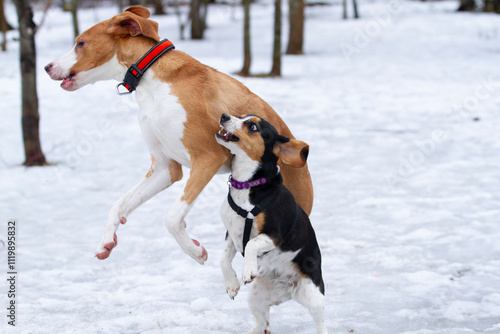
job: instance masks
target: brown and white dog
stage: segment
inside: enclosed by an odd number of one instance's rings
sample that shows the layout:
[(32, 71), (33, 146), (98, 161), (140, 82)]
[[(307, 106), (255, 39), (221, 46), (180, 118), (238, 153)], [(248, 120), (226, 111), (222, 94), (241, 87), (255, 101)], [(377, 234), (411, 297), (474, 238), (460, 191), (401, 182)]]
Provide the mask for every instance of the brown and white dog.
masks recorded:
[(291, 166), (300, 167), (305, 165), (309, 147), (303, 142), (280, 135), (272, 125), (256, 115), (249, 115), (238, 118), (223, 114), (220, 121), (222, 129), (216, 136), (218, 142), (234, 154), (231, 165), (230, 191), (221, 208), (221, 216), (227, 229), (226, 246), (221, 262), (227, 293), (233, 299), (241, 288), (231, 263), (237, 251), (244, 253), (243, 283), (254, 282), (249, 298), (250, 309), (256, 320), (255, 327), (246, 334), (269, 333), (269, 310), (272, 305), (277, 305), (292, 298), (308, 308), (316, 323), (318, 334), (328, 333), (324, 323), (324, 285), (321, 268), (321, 256), (314, 230), (306, 213), (299, 207), (290, 191), (283, 186), (281, 174), (277, 165), (278, 161), (288, 161)]
[[(136, 90), (136, 98), (140, 107), (139, 120), (144, 138), (151, 152), (152, 164), (145, 178), (115, 203), (109, 214), (105, 230), (96, 252), (97, 259), (106, 259), (117, 243), (116, 231), (120, 223), (124, 224), (128, 215), (144, 202), (182, 178), (182, 166), (190, 167), (190, 175), (183, 192), (167, 214), (166, 225), (185, 253), (203, 265), (208, 254), (198, 241), (190, 238), (186, 232), (184, 218), (200, 193), (216, 173), (228, 172), (231, 156), (228, 150), (217, 144), (214, 137), (219, 128), (218, 121), (222, 113), (237, 115), (251, 112), (264, 117), (274, 123), (280, 132), (290, 137), (291, 133), (283, 121), (269, 105), (236, 80), (197, 61), (181, 51), (172, 50), (160, 57), (145, 73)], [(62, 80), (61, 88), (72, 91), (101, 80), (122, 80), (129, 66), (136, 62), (153, 46), (159, 42), (158, 23), (148, 19), (150, 13), (146, 8), (137, 6), (92, 27), (79, 36), (73, 49), (44, 68), (53, 80)], [(307, 166), (297, 169), (283, 166), (282, 170), (285, 184), (295, 196), (302, 208), (309, 214), (312, 208), (313, 190)]]

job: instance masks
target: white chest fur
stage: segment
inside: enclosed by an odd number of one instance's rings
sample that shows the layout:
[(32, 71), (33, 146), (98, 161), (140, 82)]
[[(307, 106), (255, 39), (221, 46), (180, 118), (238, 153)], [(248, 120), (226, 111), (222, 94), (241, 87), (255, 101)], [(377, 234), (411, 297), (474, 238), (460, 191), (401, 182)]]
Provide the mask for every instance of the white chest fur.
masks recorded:
[[(291, 261), (294, 259), (298, 252), (282, 252), (280, 249), (276, 248), (259, 258), (259, 266), (263, 266), (267, 268), (267, 270), (272, 270), (277, 273), (284, 274), (290, 279), (290, 276), (296, 277), (297, 273), (293, 266)], [(221, 216), (229, 235), (233, 242), (237, 251), (241, 253), (243, 250), (243, 236), (245, 223), (245, 219), (236, 213), (230, 206), (226, 197), (221, 208)], [(230, 192), (234, 202), (244, 210), (251, 211), (254, 207), (249, 200), (249, 190), (239, 190), (231, 188)], [(254, 220), (250, 237), (250, 239), (255, 238), (259, 233), (257, 226)]]
[(169, 84), (153, 78), (153, 72), (146, 72), (137, 89), (136, 98), (140, 108), (139, 117), (139, 121), (144, 138), (150, 150), (155, 157), (157, 161), (172, 159), (188, 167), (190, 166), (190, 157), (188, 152), (182, 142), (184, 130), (184, 125), (187, 119), (186, 111), (180, 103), (175, 95), (171, 94), (171, 90)]
[[(238, 252), (243, 252), (243, 235), (245, 223), (245, 219), (237, 214), (230, 206), (226, 197), (221, 208), (221, 217), (232, 240)], [(253, 205), (249, 202), (249, 190), (242, 190), (230, 189), (231, 195), (235, 203), (243, 209), (249, 211), (253, 209)], [(258, 233), (256, 225), (254, 221), (250, 238), (255, 237)]]

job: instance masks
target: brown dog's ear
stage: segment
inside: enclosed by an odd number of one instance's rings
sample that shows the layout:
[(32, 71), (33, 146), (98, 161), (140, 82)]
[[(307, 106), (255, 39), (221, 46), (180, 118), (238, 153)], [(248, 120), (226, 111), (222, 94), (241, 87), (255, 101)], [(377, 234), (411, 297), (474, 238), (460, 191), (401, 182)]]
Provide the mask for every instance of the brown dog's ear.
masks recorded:
[(146, 8), (142, 6), (132, 6), (125, 10), (125, 12), (130, 12), (135, 14), (146, 19), (150, 17), (150, 11)]
[(122, 36), (137, 36), (142, 35), (150, 38), (158, 42), (160, 39), (158, 33), (158, 23), (147, 19), (150, 15), (149, 10), (143, 7), (136, 6), (128, 9), (124, 12), (112, 18), (110, 23), (106, 31), (107, 33)]
[(293, 167), (299, 168), (303, 167), (306, 163), (309, 151), (309, 145), (304, 142), (295, 139), (291, 139), (284, 143), (278, 142), (275, 147), (274, 152), (278, 158), (278, 165), (292, 166)]

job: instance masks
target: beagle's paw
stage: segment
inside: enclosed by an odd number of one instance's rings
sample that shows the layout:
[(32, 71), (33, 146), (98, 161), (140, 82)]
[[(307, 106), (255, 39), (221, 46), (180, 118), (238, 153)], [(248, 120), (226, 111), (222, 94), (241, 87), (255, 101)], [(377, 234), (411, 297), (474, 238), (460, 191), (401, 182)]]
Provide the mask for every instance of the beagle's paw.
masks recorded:
[(257, 277), (258, 273), (258, 266), (256, 262), (254, 263), (249, 263), (245, 261), (243, 273), (243, 280), (244, 284), (246, 284), (250, 283)]
[(233, 278), (235, 279), (228, 279), (225, 283), (226, 287), (226, 291), (229, 297), (230, 297), (233, 301), (236, 295), (237, 295), (240, 288), (240, 285), (236, 277)]

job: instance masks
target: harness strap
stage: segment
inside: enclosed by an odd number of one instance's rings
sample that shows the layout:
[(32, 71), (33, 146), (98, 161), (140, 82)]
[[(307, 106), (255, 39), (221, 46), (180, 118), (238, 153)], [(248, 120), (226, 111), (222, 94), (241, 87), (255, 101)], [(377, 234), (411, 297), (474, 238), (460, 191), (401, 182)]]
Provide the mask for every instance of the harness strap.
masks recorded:
[[(243, 218), (245, 218), (245, 222), (243, 238), (243, 250), (242, 255), (244, 256), (245, 252), (245, 248), (247, 244), (250, 239), (250, 236), (254, 219), (268, 206), (276, 194), (274, 193), (270, 196), (266, 197), (259, 203), (250, 211), (248, 211), (242, 208), (235, 203), (230, 193), (228, 193), (228, 202), (230, 206), (237, 214)], [(253, 216), (253, 218), (249, 218), (248, 215), (250, 212)]]
[[(147, 69), (159, 58), (165, 53), (170, 50), (175, 48), (172, 42), (167, 39), (164, 39), (158, 43), (152, 48), (136, 63), (131, 65), (127, 71), (125, 76), (123, 82), (117, 85), (117, 92), (119, 95), (132, 93), (136, 88), (140, 80)], [(125, 92), (120, 92), (118, 88), (121, 86), (128, 90)]]

